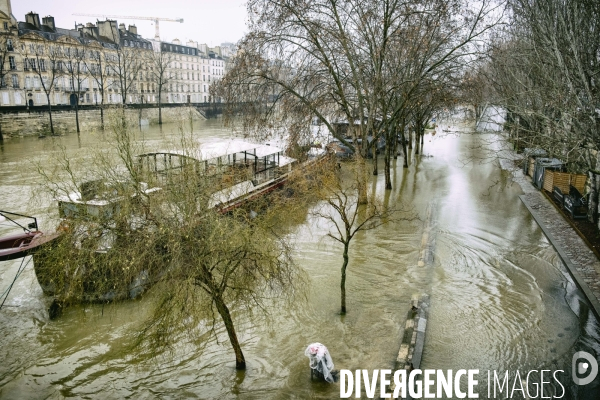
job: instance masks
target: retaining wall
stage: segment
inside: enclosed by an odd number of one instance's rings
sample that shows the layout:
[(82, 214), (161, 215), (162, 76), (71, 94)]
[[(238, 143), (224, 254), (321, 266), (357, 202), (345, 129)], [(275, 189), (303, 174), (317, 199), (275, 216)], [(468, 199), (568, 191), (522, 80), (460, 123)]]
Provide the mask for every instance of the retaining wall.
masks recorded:
[[(2, 133), (5, 138), (12, 136), (35, 136), (46, 135), (50, 133), (49, 112), (37, 109), (33, 111), (24, 111), (5, 113), (0, 113), (0, 121)], [(74, 110), (59, 110), (51, 112), (55, 134), (61, 134), (71, 132), (76, 132), (76, 116)], [(164, 123), (186, 120), (190, 118), (196, 120), (204, 118), (195, 107), (167, 107), (162, 109), (162, 118)], [(101, 128), (100, 109), (89, 110), (79, 110), (79, 118), (80, 130), (84, 132)], [(144, 108), (142, 109), (126, 109), (127, 117), (134, 119), (141, 119), (143, 124), (158, 124), (158, 108)], [(109, 108), (104, 110), (105, 125), (111, 115), (117, 112), (117, 108)]]

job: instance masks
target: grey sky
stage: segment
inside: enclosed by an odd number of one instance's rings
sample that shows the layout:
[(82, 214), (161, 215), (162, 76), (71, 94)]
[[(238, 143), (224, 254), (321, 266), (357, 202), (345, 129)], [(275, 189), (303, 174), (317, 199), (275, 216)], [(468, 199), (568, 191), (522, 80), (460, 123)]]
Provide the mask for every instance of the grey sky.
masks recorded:
[[(95, 1), (51, 0), (11, 0), (12, 10), (15, 17), (20, 21), (25, 21), (25, 14), (31, 11), (37, 12), (41, 18), (47, 15), (55, 17), (56, 26), (63, 28), (73, 28), (75, 21), (79, 23), (96, 22), (96, 17), (88, 17), (72, 16), (73, 13), (174, 18), (183, 18), (185, 23), (165, 22), (160, 22), (160, 32), (162, 41), (170, 41), (177, 38), (184, 42), (190, 39), (213, 46), (218, 45), (223, 42), (236, 42), (242, 37), (246, 30), (246, 9), (244, 0), (110, 0)], [(118, 19), (118, 23), (135, 24), (138, 28), (138, 33), (147, 38), (154, 38), (154, 24), (150, 21), (142, 21)]]

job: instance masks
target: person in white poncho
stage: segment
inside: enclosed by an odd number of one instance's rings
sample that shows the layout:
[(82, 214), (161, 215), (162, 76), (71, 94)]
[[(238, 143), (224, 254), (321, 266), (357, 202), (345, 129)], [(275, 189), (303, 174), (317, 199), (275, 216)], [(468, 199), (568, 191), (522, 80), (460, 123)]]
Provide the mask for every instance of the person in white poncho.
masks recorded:
[(327, 349), (323, 344), (319, 343), (312, 343), (307, 347), (305, 351), (305, 355), (309, 358), (309, 365), (312, 370), (315, 370), (322, 374), (324, 378), (327, 382), (332, 383), (335, 381), (334, 377), (331, 372), (333, 371), (334, 365), (331, 357)]

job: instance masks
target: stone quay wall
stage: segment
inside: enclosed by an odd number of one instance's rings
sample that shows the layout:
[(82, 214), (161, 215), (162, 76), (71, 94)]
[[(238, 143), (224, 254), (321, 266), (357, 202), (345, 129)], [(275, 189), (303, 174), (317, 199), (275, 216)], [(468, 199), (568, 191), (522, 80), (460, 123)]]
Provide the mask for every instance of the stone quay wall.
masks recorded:
[[(11, 112), (0, 112), (0, 122), (2, 134), (6, 138), (13, 136), (37, 136), (50, 134), (50, 124), (48, 111), (37, 108), (35, 110)], [(205, 118), (195, 107), (182, 106), (183, 107), (162, 107), (162, 115), (163, 123), (175, 122), (192, 119), (197, 120)], [(63, 134), (76, 131), (76, 115), (74, 110), (52, 110), (52, 117), (55, 134)], [(101, 116), (100, 109), (79, 109), (79, 125), (82, 132), (87, 132), (101, 128)], [(158, 107), (137, 109), (133, 108), (126, 108), (126, 116), (133, 120), (141, 120), (142, 125), (151, 125), (158, 124)], [(120, 109), (107, 107), (104, 111), (105, 126), (108, 125), (109, 119), (114, 116)]]

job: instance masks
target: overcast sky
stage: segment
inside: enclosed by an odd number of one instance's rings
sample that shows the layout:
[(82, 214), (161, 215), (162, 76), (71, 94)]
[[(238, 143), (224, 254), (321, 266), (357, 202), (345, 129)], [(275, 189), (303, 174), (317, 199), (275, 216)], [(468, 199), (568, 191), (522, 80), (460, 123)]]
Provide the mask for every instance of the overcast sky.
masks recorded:
[[(54, 17), (57, 26), (63, 28), (74, 28), (75, 21), (79, 23), (94, 22), (104, 18), (73, 16), (74, 13), (172, 18), (183, 18), (185, 23), (168, 22), (160, 21), (160, 33), (162, 41), (171, 41), (176, 37), (184, 43), (189, 39), (215, 46), (225, 42), (237, 42), (246, 31), (246, 9), (244, 0), (111, 0), (93, 1), (53, 0), (11, 0), (12, 10), (18, 21), (24, 21), (26, 12), (34, 11), (40, 15), (40, 19), (45, 16), (50, 15)], [(155, 30), (152, 21), (141, 21), (118, 18), (118, 23), (135, 24), (138, 28), (138, 33), (147, 38), (153, 38)]]

